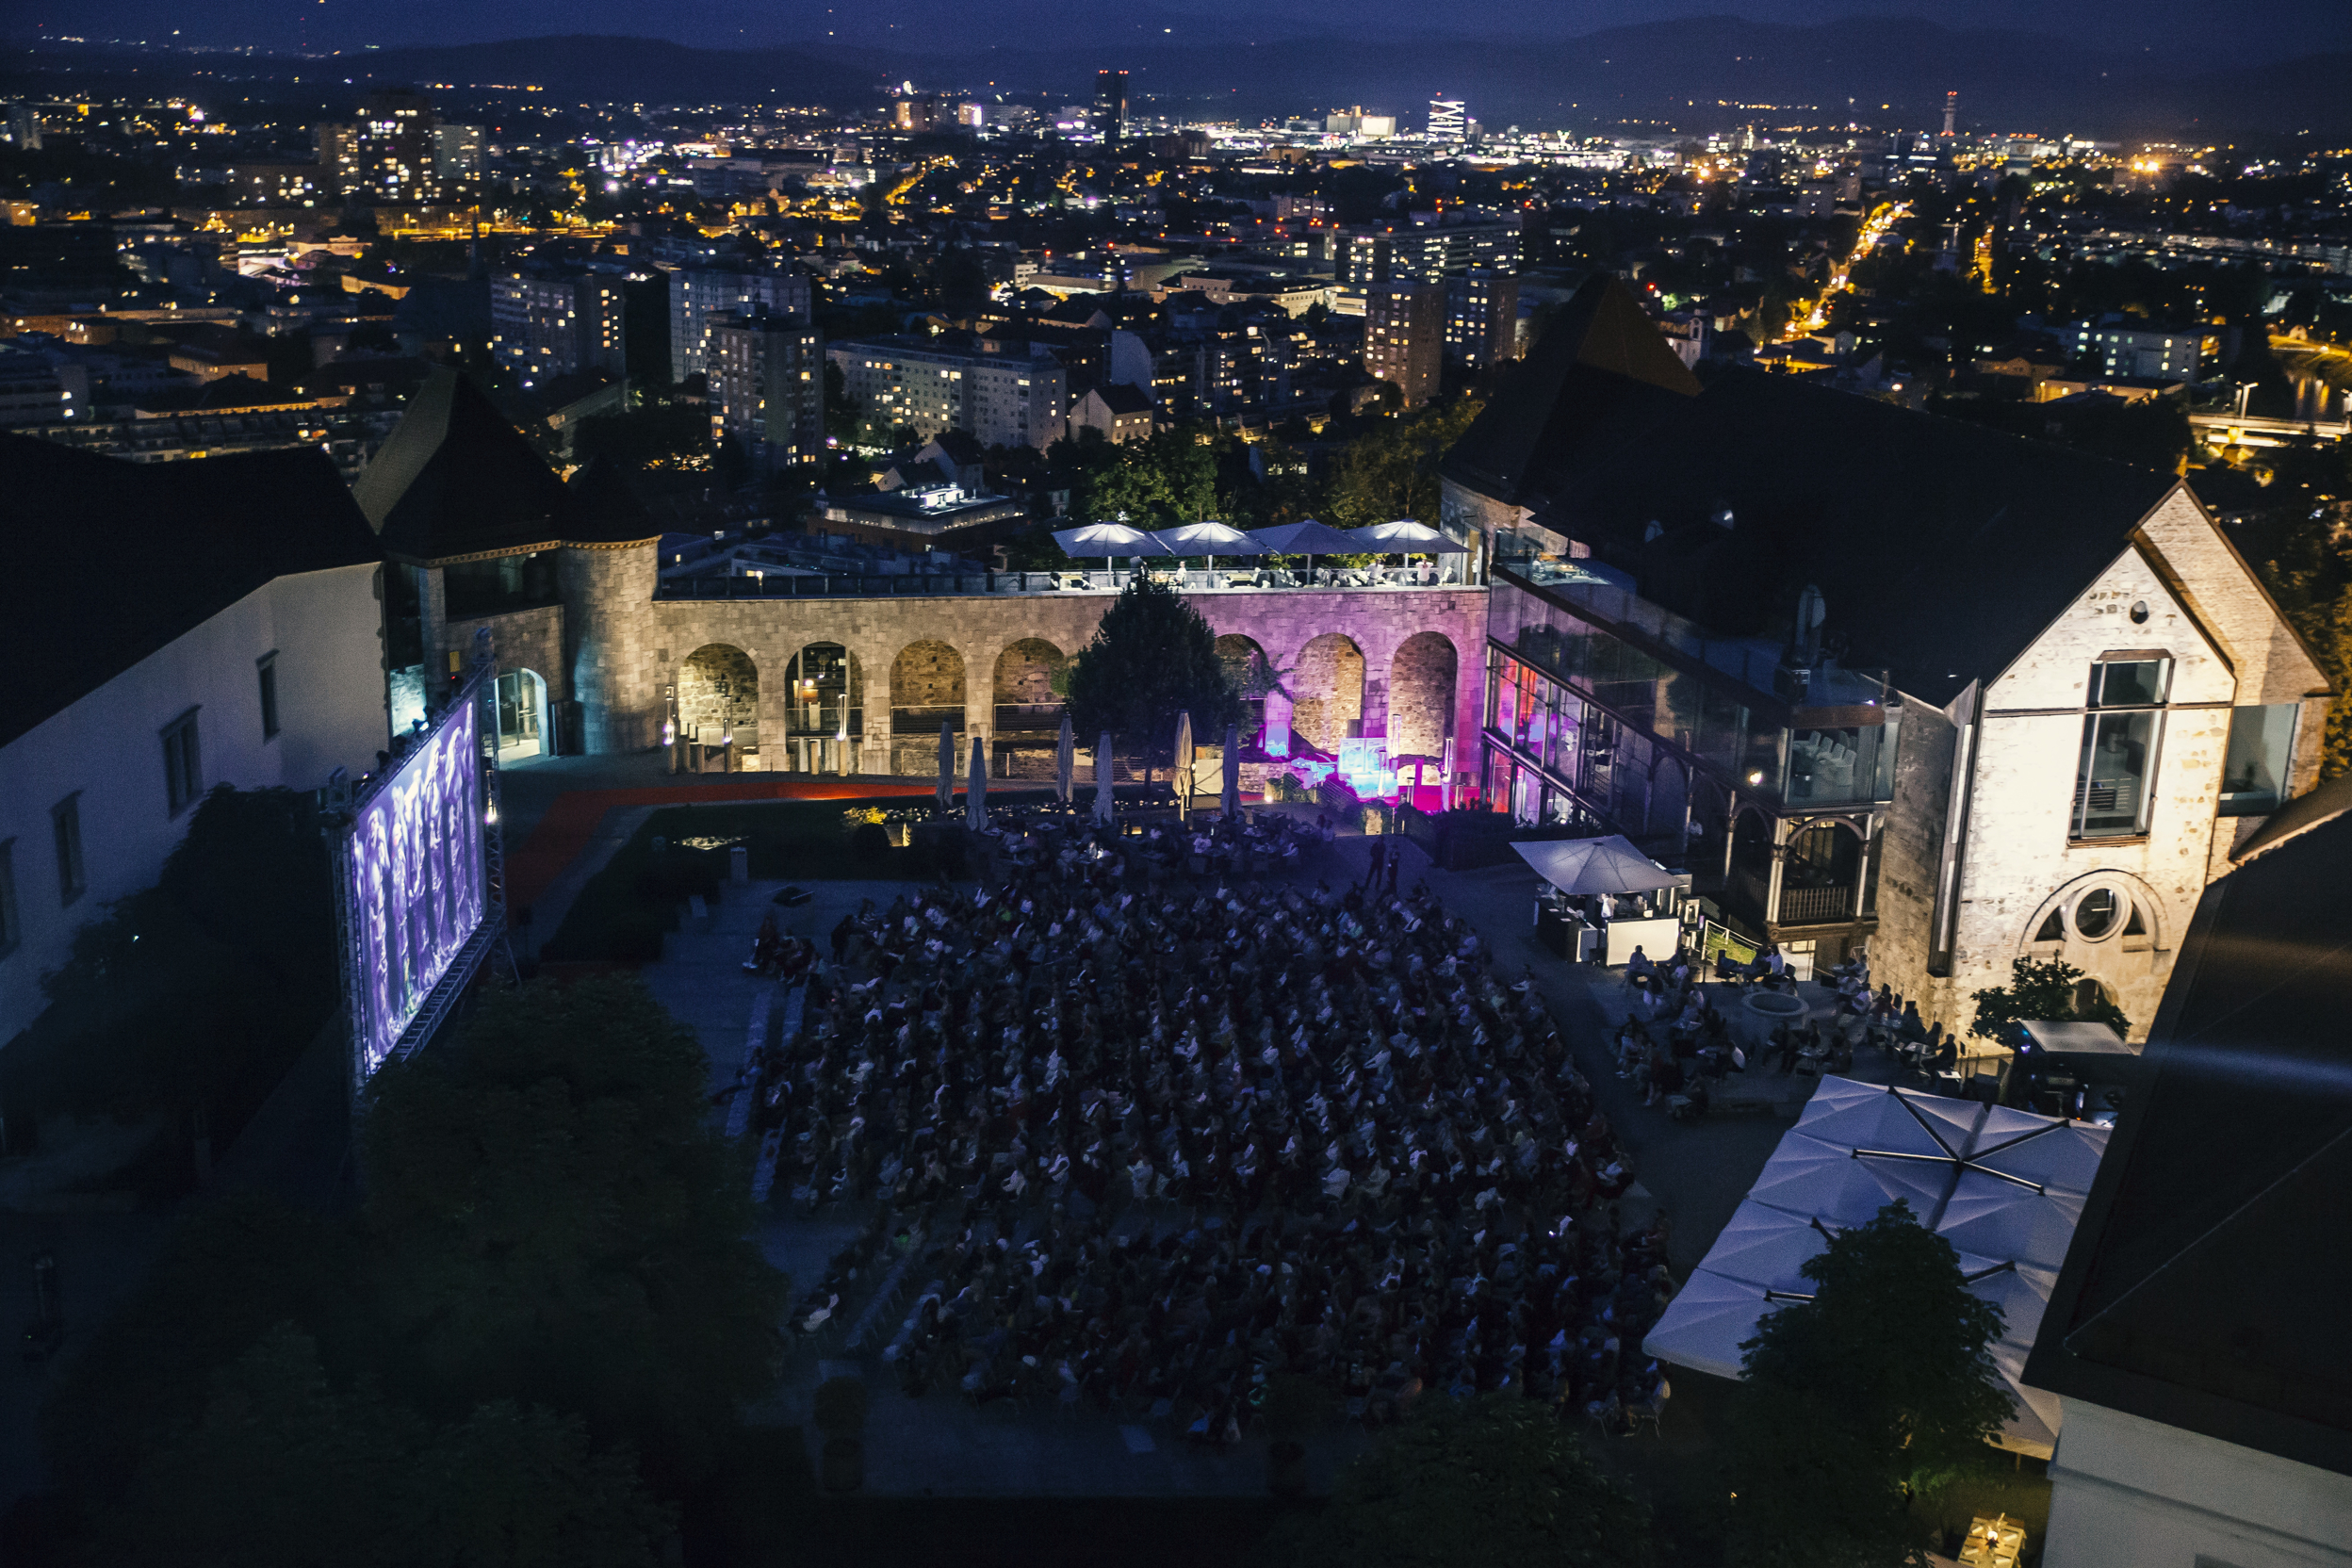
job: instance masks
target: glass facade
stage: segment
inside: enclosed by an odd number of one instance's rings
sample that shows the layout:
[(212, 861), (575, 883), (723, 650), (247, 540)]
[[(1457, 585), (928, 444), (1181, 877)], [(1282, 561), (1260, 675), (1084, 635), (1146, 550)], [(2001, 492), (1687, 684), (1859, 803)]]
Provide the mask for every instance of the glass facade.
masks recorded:
[(2291, 763), (2297, 704), (2239, 706), (2232, 710), (2218, 813), (2225, 816), (2265, 814), (2276, 809), (2285, 796), (2285, 783)]
[[(1537, 593), (1499, 573), (1490, 599), (1487, 729), (1544, 776), (1544, 785), (1565, 792), (1617, 831), (1635, 837), (1679, 833), (1694, 761), (1746, 795), (1774, 798), (1794, 808), (1868, 805), (1891, 798), (1901, 711), (1887, 705), (1883, 681), (1863, 672), (1825, 669), (1806, 679), (1782, 668), (1779, 657), (1753, 640), (1713, 640), (1668, 657), (1554, 600), (1555, 586)], [(1782, 687), (1800, 698), (1800, 714), (1850, 718), (1845, 726), (1791, 727)], [(1611, 606), (1664, 615), (1626, 594), (1612, 590)], [(1491, 781), (1489, 798), (1500, 804), (1506, 792)], [(1541, 805), (1523, 820), (1550, 820)]]

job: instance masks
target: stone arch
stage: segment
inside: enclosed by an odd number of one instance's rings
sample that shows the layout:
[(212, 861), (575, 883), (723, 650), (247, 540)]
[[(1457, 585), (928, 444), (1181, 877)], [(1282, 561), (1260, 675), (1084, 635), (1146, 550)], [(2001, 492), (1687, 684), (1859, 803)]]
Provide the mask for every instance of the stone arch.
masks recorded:
[(1460, 657), (1452, 641), (1443, 633), (1424, 630), (1403, 640), (1392, 659), (1388, 694), (1387, 739), (1390, 757), (1441, 758), (1450, 729)]
[(1288, 683), (1294, 696), (1293, 728), (1318, 751), (1335, 755), (1339, 742), (1349, 738), (1362, 720), (1365, 668), (1364, 655), (1354, 641), (1341, 633), (1327, 633), (1311, 640), (1301, 651)]
[(553, 715), (548, 706), (547, 682), (538, 673), (526, 667), (503, 671), (497, 677), (498, 749), (501, 766), (555, 752), (552, 730)]
[(1027, 709), (1058, 708), (1062, 699), (1054, 692), (1055, 678), (1067, 667), (1068, 658), (1058, 646), (1043, 638), (1023, 638), (1007, 645), (997, 658), (993, 680), (993, 701), (998, 705), (1014, 705)]
[(905, 645), (893, 660), (890, 677), (890, 704), (894, 716), (905, 715), (916, 720), (916, 729), (923, 728), (923, 715), (932, 730), (944, 718), (962, 727), (967, 696), (965, 662), (959, 650), (937, 639), (922, 639)]
[(698, 648), (682, 662), (678, 682), (678, 710), (681, 736), (713, 744), (730, 736), (739, 756), (753, 751), (759, 746), (760, 678), (756, 663), (745, 651), (729, 644), (712, 643)]
[(1260, 698), (1275, 678), (1272, 662), (1260, 644), (1251, 637), (1237, 633), (1225, 633), (1215, 638), (1215, 652), (1227, 679), (1245, 699)]

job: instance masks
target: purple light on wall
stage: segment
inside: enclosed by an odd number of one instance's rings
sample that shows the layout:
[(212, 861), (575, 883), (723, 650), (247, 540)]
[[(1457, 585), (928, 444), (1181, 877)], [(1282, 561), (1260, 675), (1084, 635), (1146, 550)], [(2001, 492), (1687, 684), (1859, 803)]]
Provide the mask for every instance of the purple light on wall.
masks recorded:
[(362, 1055), (367, 1076), (378, 1069), (484, 917), (484, 854), (477, 702), (461, 702), (441, 726), (361, 808), (347, 842), (346, 874), (351, 878)]

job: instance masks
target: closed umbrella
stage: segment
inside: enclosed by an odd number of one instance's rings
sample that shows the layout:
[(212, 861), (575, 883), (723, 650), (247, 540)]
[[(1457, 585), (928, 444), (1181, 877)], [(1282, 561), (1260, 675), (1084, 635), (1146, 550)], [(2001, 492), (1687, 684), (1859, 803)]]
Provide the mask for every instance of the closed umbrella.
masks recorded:
[(1074, 732), (1067, 710), (1062, 715), (1056, 747), (1056, 795), (1062, 806), (1067, 807), (1071, 803), (1074, 775)]
[(938, 752), (939, 773), (937, 791), (938, 808), (943, 815), (951, 808), (954, 778), (955, 750), (952, 721), (943, 720)]
[(988, 774), (984, 737), (976, 735), (972, 738), (967, 799), (967, 827), (976, 834), (985, 829), (988, 822), (986, 804)]
[(1222, 774), (1223, 781), (1221, 807), (1224, 820), (1231, 823), (1239, 817), (1240, 772), (1241, 765), (1238, 723), (1229, 723), (1224, 739)]
[(1416, 554), (1468, 554), (1468, 547), (1450, 538), (1439, 531), (1412, 519), (1400, 519), (1387, 523), (1368, 525), (1348, 533), (1349, 540), (1363, 542), (1357, 547), (1377, 546), (1381, 551)]
[(1112, 768), (1112, 734), (1104, 730), (1101, 735), (1095, 756), (1095, 784), (1094, 821), (1098, 825), (1110, 826), (1114, 820)]
[(1178, 797), (1180, 815), (1188, 814), (1193, 786), (1192, 772), (1194, 758), (1194, 744), (1190, 714), (1188, 710), (1180, 710), (1174, 744), (1173, 769), (1179, 781)]

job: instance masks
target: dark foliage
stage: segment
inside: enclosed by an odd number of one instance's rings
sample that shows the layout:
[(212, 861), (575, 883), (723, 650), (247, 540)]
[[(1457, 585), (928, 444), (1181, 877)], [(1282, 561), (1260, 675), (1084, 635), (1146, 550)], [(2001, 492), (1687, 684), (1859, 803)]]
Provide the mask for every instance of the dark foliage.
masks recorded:
[(1082, 737), (1110, 730), (1120, 747), (1156, 759), (1172, 747), (1177, 713), (1190, 711), (1195, 738), (1204, 743), (1221, 739), (1225, 726), (1238, 717), (1241, 704), (1215, 650), (1215, 634), (1197, 610), (1176, 592), (1138, 579), (1131, 582), (1103, 616), (1094, 640), (1071, 660), (1067, 704), (1074, 728)]
[(1291, 1519), (1271, 1537), (1266, 1560), (1301, 1568), (1446, 1568), (1473, 1563), (1499, 1568), (1630, 1568), (1652, 1561), (1651, 1531), (1645, 1511), (1630, 1493), (1597, 1468), (1552, 1408), (1513, 1393), (1461, 1400), (1427, 1393), (1414, 1401), (1407, 1423), (1343, 1471), (1329, 1508), (1317, 1517)]
[(1812, 1300), (1780, 1307), (1742, 1347), (1745, 1374), (1731, 1426), (1733, 1557), (1742, 1564), (1862, 1568), (1923, 1560), (1924, 1526), (1905, 1512), (1911, 1497), (1932, 1494), (1990, 1455), (1986, 1446), (2013, 1407), (1987, 1348), (2001, 1330), (2001, 1310), (1968, 1292), (1951, 1244), (1921, 1226), (1900, 1200), (1866, 1225), (1848, 1229), (1802, 1268), (1817, 1291)]

